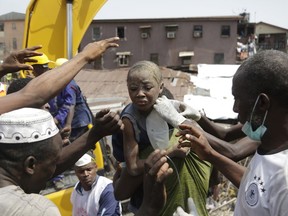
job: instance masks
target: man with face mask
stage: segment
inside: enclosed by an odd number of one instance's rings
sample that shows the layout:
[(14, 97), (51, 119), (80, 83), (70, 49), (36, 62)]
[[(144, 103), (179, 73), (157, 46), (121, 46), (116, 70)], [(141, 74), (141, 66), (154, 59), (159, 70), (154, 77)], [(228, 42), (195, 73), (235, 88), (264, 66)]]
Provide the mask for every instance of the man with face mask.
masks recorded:
[(203, 131), (195, 127), (186, 125), (180, 125), (182, 131), (178, 133), (180, 146), (187, 146), (197, 153), (200, 158), (209, 161), (231, 181), (239, 189), (235, 211), (235, 215), (276, 216), (281, 216), (288, 215), (288, 124), (288, 105), (287, 101), (288, 95), (288, 55), (282, 52), (273, 50), (269, 50), (257, 53), (244, 62), (239, 68), (234, 76), (232, 90), (235, 100), (233, 110), (239, 114), (239, 121), (244, 124), (243, 129), (244, 133), (252, 139), (262, 141), (259, 146), (247, 169), (236, 163), (212, 149), (204, 135)]

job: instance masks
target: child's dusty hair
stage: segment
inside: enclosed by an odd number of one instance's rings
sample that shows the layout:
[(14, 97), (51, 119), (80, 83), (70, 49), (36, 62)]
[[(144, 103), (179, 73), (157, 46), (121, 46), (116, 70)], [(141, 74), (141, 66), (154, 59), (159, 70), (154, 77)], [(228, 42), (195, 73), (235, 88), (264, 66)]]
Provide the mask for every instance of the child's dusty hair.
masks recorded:
[(129, 79), (131, 73), (136, 72), (140, 73), (144, 71), (149, 71), (153, 76), (158, 84), (161, 84), (162, 80), (162, 74), (158, 65), (150, 61), (140, 61), (136, 63), (130, 68), (130, 69), (127, 76), (127, 81), (128, 83)]

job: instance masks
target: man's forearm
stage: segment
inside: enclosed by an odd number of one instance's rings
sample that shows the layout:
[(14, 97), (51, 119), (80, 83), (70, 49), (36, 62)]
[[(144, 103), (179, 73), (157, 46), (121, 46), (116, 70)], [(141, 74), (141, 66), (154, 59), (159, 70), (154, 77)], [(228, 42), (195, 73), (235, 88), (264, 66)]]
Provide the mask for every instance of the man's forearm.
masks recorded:
[(7, 96), (0, 98), (0, 114), (6, 112), (16, 109), (24, 107), (40, 107), (46, 103), (50, 99), (57, 95), (75, 76), (81, 69), (84, 65), (90, 61), (94, 60), (102, 54), (107, 48), (112, 47), (119, 47), (116, 43), (120, 38), (115, 37), (88, 44), (83, 51), (78, 54), (72, 59), (59, 67), (49, 71), (34, 79), (27, 85), (21, 90), (16, 93), (13, 93)]
[(213, 149), (217, 151), (219, 153), (237, 162), (255, 153), (255, 152), (257, 148), (260, 143), (255, 141), (253, 141), (248, 138), (244, 138), (240, 140), (233, 144), (222, 140), (215, 137), (205, 132), (205, 136), (209, 142), (209, 143)]
[(46, 103), (50, 99), (57, 95), (74, 77), (87, 62), (85, 55), (80, 53), (72, 59), (69, 63), (45, 73), (38, 77), (30, 81), (24, 88), (19, 91), (15, 93), (10, 94), (0, 99), (1, 103), (0, 109), (0, 113), (4, 113), (9, 111), (23, 107), (40, 107)]
[(95, 148), (95, 144), (103, 137), (96, 136), (92, 136), (94, 135), (90, 133), (91, 129), (84, 134), (80, 137), (70, 144), (64, 147), (63, 147), (60, 158), (57, 163), (56, 171), (55, 172), (53, 176), (56, 176), (69, 168), (75, 164), (79, 158), (85, 154), (88, 150), (93, 149)]
[(246, 170), (246, 168), (242, 166), (228, 158), (222, 155), (215, 151), (214, 151), (213, 155), (210, 157), (208, 161), (216, 168), (229, 180), (238, 188), (239, 188), (241, 180)]

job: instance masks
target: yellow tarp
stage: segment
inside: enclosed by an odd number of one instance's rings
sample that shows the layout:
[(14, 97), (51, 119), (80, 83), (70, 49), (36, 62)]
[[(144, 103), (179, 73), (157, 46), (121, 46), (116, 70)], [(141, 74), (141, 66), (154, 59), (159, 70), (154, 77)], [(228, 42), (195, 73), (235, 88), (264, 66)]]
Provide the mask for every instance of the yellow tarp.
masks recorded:
[[(26, 11), (25, 26), (23, 44), (24, 48), (36, 45), (43, 45), (43, 49), (41, 51), (47, 55), (49, 59), (54, 60), (58, 58), (68, 58), (67, 49), (67, 17), (66, 0), (31, 0)], [(73, 57), (77, 52), (78, 47), (89, 25), (97, 13), (106, 2), (108, 0), (73, 0), (72, 14), (73, 32), (72, 36), (73, 44)]]

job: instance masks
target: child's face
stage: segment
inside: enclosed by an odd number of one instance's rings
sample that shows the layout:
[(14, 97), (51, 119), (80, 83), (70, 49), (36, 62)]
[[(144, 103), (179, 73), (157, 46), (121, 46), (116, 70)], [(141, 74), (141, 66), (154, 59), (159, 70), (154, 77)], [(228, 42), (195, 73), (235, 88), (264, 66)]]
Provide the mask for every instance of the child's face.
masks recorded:
[(151, 111), (155, 102), (162, 90), (162, 84), (158, 84), (156, 80), (153, 76), (153, 73), (151, 73), (147, 71), (141, 71), (141, 73), (136, 71), (133, 71), (129, 76), (127, 85), (130, 98), (134, 105), (141, 111)]

